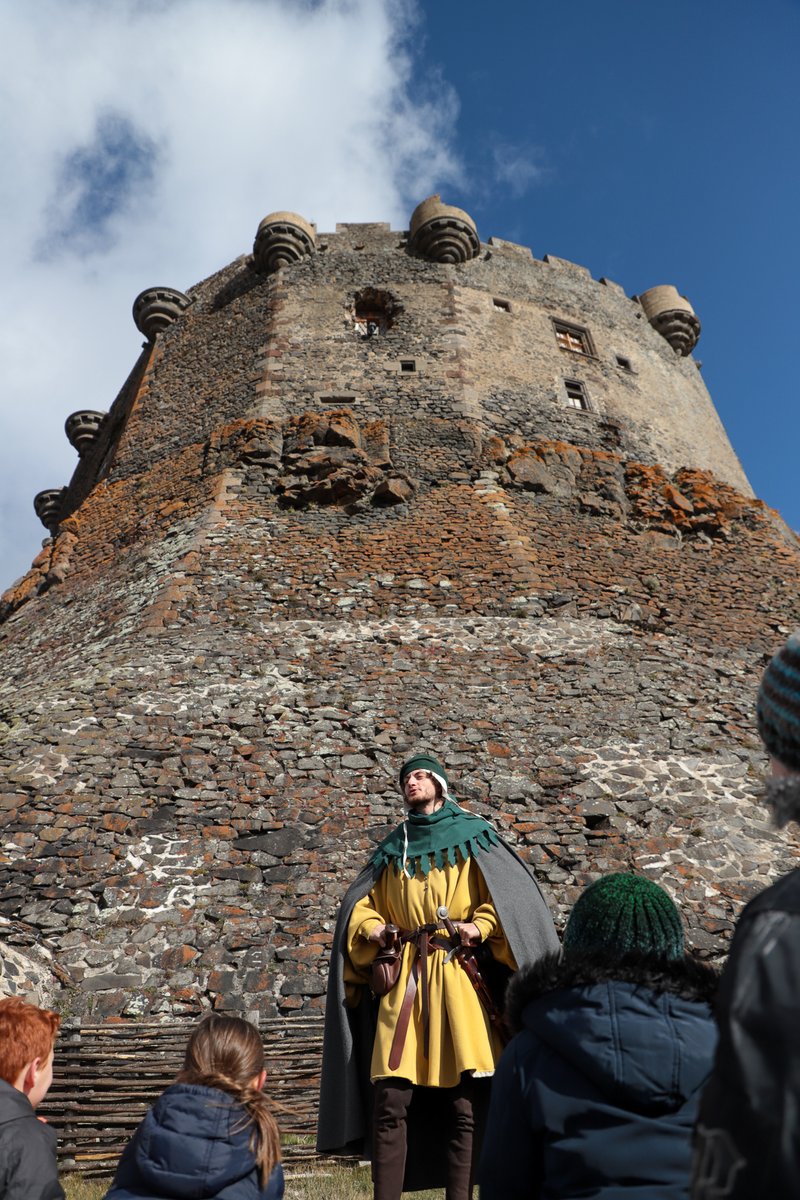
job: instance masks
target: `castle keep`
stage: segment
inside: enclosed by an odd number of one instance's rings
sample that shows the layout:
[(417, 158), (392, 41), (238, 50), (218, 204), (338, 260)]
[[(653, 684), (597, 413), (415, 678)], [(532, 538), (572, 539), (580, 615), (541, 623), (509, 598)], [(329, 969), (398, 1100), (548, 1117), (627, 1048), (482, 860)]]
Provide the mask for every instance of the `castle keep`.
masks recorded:
[(562, 915), (592, 872), (639, 869), (665, 885), (688, 915), (690, 945), (706, 956), (721, 952), (742, 902), (795, 863), (793, 840), (773, 832), (757, 798), (763, 762), (752, 725), (755, 685), (764, 661), (799, 619), (797, 538), (752, 494), (691, 355), (701, 324), (677, 289), (651, 280), (637, 297), (575, 264), (496, 239), (481, 242), (470, 216), (431, 197), (414, 211), (407, 234), (381, 224), (341, 225), (326, 235), (295, 213), (273, 213), (260, 224), (252, 251), (186, 292), (157, 286), (137, 297), (133, 317), (146, 342), (115, 402), (69, 416), (66, 430), (79, 456), (72, 481), (35, 498), (49, 537), (28, 574), (2, 597), (0, 933), (66, 1011), (97, 1018), (187, 1015), (208, 1006), (273, 1016), (321, 1008), (332, 922), (343, 886), (401, 810), (395, 769), (410, 749), (431, 748), (444, 759), (457, 797), (492, 820), (532, 864), (554, 910)]

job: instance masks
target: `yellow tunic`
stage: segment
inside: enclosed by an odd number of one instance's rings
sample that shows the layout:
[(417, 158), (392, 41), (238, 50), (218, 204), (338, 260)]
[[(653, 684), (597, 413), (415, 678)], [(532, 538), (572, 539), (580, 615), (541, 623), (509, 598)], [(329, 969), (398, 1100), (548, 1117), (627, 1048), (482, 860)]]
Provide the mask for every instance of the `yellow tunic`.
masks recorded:
[[(432, 950), (428, 959), (430, 1007), (428, 1059), (424, 1056), (421, 993), (418, 987), (399, 1066), (393, 1072), (388, 1064), (393, 1035), (417, 948), (408, 942), (404, 947), (400, 976), (394, 988), (381, 998), (371, 1065), (371, 1079), (397, 1076), (421, 1086), (456, 1087), (463, 1072), (491, 1073), (503, 1048), (464, 970), (455, 959), (446, 964), (444, 951)], [(347, 944), (349, 959), (344, 977), (352, 998), (354, 984), (363, 984), (369, 980), (369, 967), (379, 947), (366, 939), (376, 924), (392, 923), (407, 931), (436, 921), (437, 907), (446, 906), (453, 921), (474, 921), (496, 959), (513, 969), (517, 968), (481, 871), (473, 857), (464, 862), (430, 870), (427, 876), (406, 877), (393, 866), (385, 869), (371, 893), (355, 905), (348, 927)]]

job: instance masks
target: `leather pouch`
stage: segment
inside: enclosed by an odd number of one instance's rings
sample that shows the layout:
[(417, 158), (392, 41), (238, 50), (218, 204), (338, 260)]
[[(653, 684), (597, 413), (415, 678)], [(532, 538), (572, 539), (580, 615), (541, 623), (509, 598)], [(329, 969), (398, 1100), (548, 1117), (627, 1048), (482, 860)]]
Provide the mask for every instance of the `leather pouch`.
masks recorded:
[(388, 993), (395, 985), (399, 977), (402, 958), (403, 943), (400, 937), (398, 926), (388, 924), (385, 928), (386, 934), (386, 945), (380, 949), (371, 966), (371, 975), (370, 984), (372, 992), (379, 997)]

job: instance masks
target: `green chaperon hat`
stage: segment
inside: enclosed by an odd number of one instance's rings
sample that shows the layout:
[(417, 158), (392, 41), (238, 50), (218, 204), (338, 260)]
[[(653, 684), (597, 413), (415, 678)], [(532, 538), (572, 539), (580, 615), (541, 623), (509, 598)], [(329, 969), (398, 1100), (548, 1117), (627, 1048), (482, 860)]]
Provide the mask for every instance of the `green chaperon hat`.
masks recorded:
[(406, 777), (415, 770), (426, 770), (441, 784), (443, 796), (447, 797), (449, 795), (447, 778), (444, 767), (434, 756), (425, 753), (421, 753), (411, 757), (402, 765), (399, 775), (400, 790), (403, 791)]

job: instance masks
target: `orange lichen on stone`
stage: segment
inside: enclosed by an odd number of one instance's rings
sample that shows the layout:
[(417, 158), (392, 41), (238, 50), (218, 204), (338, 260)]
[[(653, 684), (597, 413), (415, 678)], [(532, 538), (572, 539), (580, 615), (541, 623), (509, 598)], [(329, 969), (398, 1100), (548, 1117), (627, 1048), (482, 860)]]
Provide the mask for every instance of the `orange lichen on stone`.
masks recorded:
[(262, 418), (252, 418), (229, 422), (213, 432), (208, 442), (207, 464), (215, 468), (239, 462), (246, 463), (276, 463), (280, 456), (282, 444), (282, 431), (278, 423)]
[(766, 517), (766, 509), (762, 502), (744, 496), (731, 486), (715, 478), (711, 473), (694, 469), (679, 469), (672, 482), (661, 467), (629, 462), (626, 466), (626, 481), (628, 493), (633, 505), (633, 517), (655, 529), (676, 530), (683, 534), (703, 533), (708, 537), (727, 537), (731, 522), (762, 523)]
[(509, 450), (504, 440), (500, 437), (496, 435), (491, 435), (482, 443), (482, 458), (485, 462), (498, 465), (504, 464), (509, 457)]
[(0, 598), (0, 621), (4, 620), (29, 600), (64, 580), (69, 571), (73, 549), (78, 539), (77, 534), (62, 526), (56, 536), (42, 550), (36, 557), (29, 572), (7, 590)]

